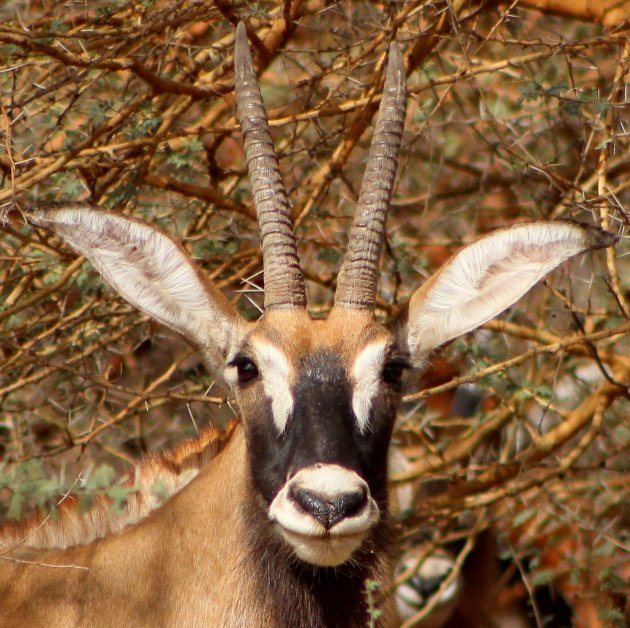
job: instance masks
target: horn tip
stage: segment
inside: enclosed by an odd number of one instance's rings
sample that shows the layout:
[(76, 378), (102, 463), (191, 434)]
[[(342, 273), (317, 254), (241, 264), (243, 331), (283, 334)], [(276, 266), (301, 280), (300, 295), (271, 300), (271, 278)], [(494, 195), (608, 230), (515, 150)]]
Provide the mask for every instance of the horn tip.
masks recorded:
[(392, 41), (389, 47), (388, 62), (385, 77), (385, 91), (394, 90), (398, 92), (402, 92), (406, 91), (406, 75), (404, 61), (399, 45), (396, 41)]
[(239, 22), (236, 29), (234, 52), (235, 64), (237, 69), (243, 65), (247, 65), (251, 63), (251, 56), (249, 50), (249, 46), (247, 32), (244, 22)]
[(388, 57), (388, 69), (390, 68), (395, 71), (404, 71), (404, 62), (401, 50), (399, 45), (397, 41), (392, 41), (389, 46)]

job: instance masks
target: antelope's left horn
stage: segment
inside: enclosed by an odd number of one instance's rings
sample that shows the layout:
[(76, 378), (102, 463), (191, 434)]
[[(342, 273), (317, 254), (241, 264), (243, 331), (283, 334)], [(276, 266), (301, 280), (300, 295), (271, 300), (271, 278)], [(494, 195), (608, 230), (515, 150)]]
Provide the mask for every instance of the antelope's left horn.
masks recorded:
[(376, 291), (379, 271), (378, 267), (385, 231), (386, 218), (394, 185), (406, 111), (406, 78), (402, 55), (397, 44), (393, 41), (390, 47), (384, 89), (375, 130), (369, 151), (360, 194), (350, 234), (348, 247), (339, 273), (335, 298), (335, 306), (360, 310), (374, 310)]

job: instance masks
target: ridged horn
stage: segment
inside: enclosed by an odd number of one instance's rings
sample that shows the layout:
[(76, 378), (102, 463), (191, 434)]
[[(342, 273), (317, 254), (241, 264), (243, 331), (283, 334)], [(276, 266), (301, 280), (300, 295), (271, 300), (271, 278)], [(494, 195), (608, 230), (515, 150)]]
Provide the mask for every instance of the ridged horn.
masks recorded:
[(379, 261), (385, 232), (386, 219), (395, 179), (406, 110), (406, 80), (403, 59), (398, 46), (394, 41), (390, 46), (383, 93), (375, 129), (369, 152), (361, 189), (347, 248), (338, 277), (335, 298), (335, 306), (360, 310), (373, 310), (375, 305)]
[(306, 307), (306, 295), (303, 275), (299, 263), (289, 205), (272, 142), (266, 113), (258, 85), (249, 48), (246, 29), (243, 23), (239, 23), (236, 32), (234, 56), (237, 113), (242, 133), (252, 195), (257, 214), (263, 255), (265, 290), (264, 304), (266, 309), (275, 308), (293, 309)]

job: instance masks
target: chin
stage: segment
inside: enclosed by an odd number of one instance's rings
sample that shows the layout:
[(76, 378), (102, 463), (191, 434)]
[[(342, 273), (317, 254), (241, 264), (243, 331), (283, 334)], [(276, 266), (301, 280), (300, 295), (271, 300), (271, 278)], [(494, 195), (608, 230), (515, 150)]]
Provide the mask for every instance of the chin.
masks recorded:
[(309, 536), (290, 531), (279, 526), (283, 538), (290, 546), (297, 557), (304, 562), (321, 567), (337, 567), (348, 561), (354, 552), (359, 549), (365, 537), (365, 534), (330, 536)]

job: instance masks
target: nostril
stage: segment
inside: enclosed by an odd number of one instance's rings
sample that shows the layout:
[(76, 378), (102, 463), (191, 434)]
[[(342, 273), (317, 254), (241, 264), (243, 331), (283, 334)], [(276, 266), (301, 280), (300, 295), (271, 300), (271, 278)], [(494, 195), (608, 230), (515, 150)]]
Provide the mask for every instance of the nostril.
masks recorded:
[(300, 509), (308, 513), (320, 522), (327, 530), (343, 519), (354, 516), (364, 508), (368, 499), (367, 490), (360, 486), (357, 490), (343, 493), (337, 495), (324, 497), (311, 490), (304, 488), (295, 488), (290, 491), (290, 497)]
[(304, 488), (298, 488), (290, 490), (290, 497), (296, 502), (300, 509), (314, 516), (318, 519), (328, 511), (328, 506), (326, 501), (312, 491)]
[(358, 490), (343, 494), (339, 497), (337, 506), (339, 510), (343, 512), (345, 517), (350, 517), (356, 514), (364, 508), (367, 502), (367, 491), (364, 487), (360, 487)]

